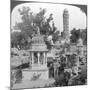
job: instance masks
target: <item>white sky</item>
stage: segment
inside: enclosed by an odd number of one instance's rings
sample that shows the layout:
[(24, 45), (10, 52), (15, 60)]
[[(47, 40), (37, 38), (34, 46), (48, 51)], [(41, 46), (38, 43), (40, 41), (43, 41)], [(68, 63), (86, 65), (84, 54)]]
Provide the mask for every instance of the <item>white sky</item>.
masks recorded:
[(35, 13), (39, 12), (39, 8), (45, 8), (46, 10), (46, 17), (50, 16), (48, 15), (52, 13), (53, 14), (53, 18), (54, 20), (53, 21), (55, 22), (55, 26), (56, 26), (58, 30), (63, 31), (63, 11), (66, 7), (68, 9), (69, 13), (69, 30), (72, 30), (74, 28), (80, 29), (78, 28), (83, 29), (87, 28), (86, 27), (86, 17), (84, 13), (77, 7), (68, 5), (58, 4), (52, 4), (48, 3), (50, 4), (46, 3), (24, 3), (26, 4), (21, 4), (15, 7), (12, 12), (11, 17), (11, 26), (12, 30), (14, 25), (15, 25), (15, 22), (20, 22), (21, 20), (20, 13), (19, 15), (18, 9), (24, 7), (22, 6), (29, 7), (30, 7), (33, 12)]

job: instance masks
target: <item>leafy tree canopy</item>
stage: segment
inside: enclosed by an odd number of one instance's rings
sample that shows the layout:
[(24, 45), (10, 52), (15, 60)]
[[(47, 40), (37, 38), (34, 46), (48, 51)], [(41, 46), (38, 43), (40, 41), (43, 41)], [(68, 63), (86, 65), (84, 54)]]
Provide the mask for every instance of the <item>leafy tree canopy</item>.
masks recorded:
[(70, 39), (71, 43), (76, 43), (80, 37), (83, 39), (83, 44), (85, 44), (86, 46), (87, 42), (87, 29), (84, 29), (80, 31), (80, 29), (78, 29), (78, 30), (74, 28), (71, 32), (71, 34)]
[[(19, 12), (21, 16), (22, 22), (16, 22), (15, 26), (14, 27), (15, 30), (21, 30), (21, 37), (22, 35), (24, 39), (26, 42), (28, 37), (31, 38), (32, 38), (37, 31), (36, 27), (38, 26), (40, 30), (40, 34), (47, 36), (45, 37), (47, 38), (49, 35), (52, 35), (52, 39), (54, 42), (58, 39), (59, 33), (59, 32), (55, 26), (54, 22), (53, 21), (53, 14), (50, 14), (48, 18), (45, 17), (46, 11), (46, 9), (44, 9), (40, 8), (40, 11), (37, 13), (32, 12), (30, 8), (28, 7), (23, 7), (22, 9), (18, 9)], [(46, 40), (48, 39), (46, 39), (44, 39)]]
[(80, 37), (80, 29), (76, 30), (75, 28), (71, 31), (71, 35), (70, 40), (72, 43), (76, 43)]

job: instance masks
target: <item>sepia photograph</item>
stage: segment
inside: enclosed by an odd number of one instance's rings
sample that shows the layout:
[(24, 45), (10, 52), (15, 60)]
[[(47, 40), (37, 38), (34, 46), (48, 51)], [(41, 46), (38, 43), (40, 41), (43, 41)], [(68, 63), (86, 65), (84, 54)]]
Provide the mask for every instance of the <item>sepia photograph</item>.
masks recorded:
[(27, 89), (41, 88), (58, 87), (72, 86), (87, 85), (87, 5), (77, 4), (58, 3), (46, 2), (42, 2), (19, 0), (11, 0), (10, 15), (11, 15), (10, 36), (11, 41), (10, 42), (11, 45), (10, 50), (11, 50), (10, 55), (10, 89), (12, 90)]

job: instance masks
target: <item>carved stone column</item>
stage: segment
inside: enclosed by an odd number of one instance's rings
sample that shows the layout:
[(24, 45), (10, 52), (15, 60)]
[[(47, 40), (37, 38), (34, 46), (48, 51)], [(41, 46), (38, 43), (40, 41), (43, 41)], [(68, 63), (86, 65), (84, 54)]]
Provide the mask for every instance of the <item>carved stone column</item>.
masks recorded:
[(40, 60), (39, 61), (40, 56), (40, 53), (39, 52), (37, 53), (38, 57), (38, 64), (40, 64), (40, 61), (39, 63)]
[(46, 60), (45, 62), (46, 58), (45, 51), (43, 54), (44, 58), (43, 59), (43, 64), (45, 64)]
[(47, 52), (45, 55), (45, 63), (47, 66)]
[(66, 54), (66, 65), (68, 61), (67, 59), (68, 57)]
[(34, 53), (32, 51), (32, 66), (34, 63)]

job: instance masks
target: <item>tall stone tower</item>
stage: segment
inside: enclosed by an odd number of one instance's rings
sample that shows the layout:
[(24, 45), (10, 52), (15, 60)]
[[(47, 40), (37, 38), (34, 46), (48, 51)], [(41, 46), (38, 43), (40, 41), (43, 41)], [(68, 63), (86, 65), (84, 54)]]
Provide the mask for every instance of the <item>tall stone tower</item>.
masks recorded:
[(68, 39), (69, 37), (69, 14), (67, 9), (64, 9), (63, 16), (63, 37), (64, 39)]

